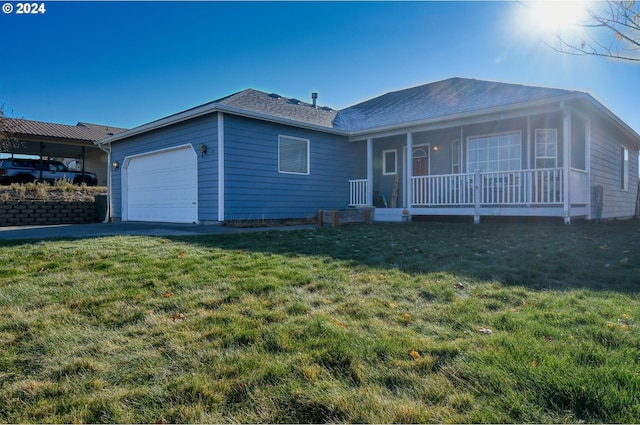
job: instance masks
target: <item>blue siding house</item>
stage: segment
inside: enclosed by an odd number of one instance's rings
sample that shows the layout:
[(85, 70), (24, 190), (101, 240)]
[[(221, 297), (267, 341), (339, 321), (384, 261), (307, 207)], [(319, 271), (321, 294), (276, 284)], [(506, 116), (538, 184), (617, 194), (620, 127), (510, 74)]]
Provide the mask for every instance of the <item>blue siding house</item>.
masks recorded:
[(103, 139), (96, 143), (109, 154), (110, 217), (114, 220), (214, 223), (229, 221), (315, 217), (319, 209), (339, 209), (375, 206), (375, 221), (402, 221), (418, 215), (465, 215), (479, 221), (482, 216), (542, 216), (562, 218), (567, 223), (574, 217), (593, 219), (634, 217), (638, 188), (638, 159), (640, 136), (588, 93), (459, 78), (453, 78), (386, 94), (339, 111), (317, 105), (315, 93), (310, 103), (249, 89)]

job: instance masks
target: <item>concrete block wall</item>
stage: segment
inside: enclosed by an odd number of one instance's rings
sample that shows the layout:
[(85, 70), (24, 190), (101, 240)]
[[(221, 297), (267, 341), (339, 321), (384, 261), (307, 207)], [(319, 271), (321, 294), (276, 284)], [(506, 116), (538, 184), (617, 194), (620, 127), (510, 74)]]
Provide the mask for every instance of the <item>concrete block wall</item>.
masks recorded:
[(48, 225), (59, 224), (69, 224), (92, 223), (97, 221), (95, 202), (61, 201), (44, 201), (29, 200), (25, 201), (0, 201), (0, 226)]

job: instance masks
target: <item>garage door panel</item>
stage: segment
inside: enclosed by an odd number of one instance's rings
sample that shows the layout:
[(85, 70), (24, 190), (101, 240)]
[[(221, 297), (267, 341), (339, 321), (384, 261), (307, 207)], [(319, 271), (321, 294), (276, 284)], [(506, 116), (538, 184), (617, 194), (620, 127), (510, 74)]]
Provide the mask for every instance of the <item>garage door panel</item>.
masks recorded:
[(132, 221), (178, 222), (185, 223), (197, 222), (197, 157), (191, 146), (183, 148), (134, 157), (128, 160), (125, 194), (127, 207), (126, 219)]

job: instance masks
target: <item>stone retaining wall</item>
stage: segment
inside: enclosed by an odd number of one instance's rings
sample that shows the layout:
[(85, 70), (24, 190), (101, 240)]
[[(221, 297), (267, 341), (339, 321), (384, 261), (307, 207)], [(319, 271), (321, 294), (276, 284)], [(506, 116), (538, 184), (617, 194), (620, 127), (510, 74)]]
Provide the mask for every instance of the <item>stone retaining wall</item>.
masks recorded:
[(28, 200), (24, 201), (0, 201), (0, 226), (46, 225), (59, 224), (70, 224), (91, 223), (96, 222), (97, 218), (95, 202), (63, 201), (49, 201)]

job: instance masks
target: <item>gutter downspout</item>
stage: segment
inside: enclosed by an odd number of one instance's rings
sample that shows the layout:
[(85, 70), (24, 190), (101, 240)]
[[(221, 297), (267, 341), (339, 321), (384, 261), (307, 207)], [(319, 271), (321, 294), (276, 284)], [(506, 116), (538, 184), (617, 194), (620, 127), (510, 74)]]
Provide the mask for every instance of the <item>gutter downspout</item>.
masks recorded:
[(112, 161), (110, 145), (109, 144), (109, 149), (105, 149), (101, 143), (98, 143), (97, 145), (99, 149), (107, 153), (108, 157), (107, 162), (107, 190), (108, 188), (107, 195), (108, 199), (107, 206), (107, 213), (103, 222), (103, 223), (107, 223), (111, 220), (112, 206), (112, 172), (111, 167)]

